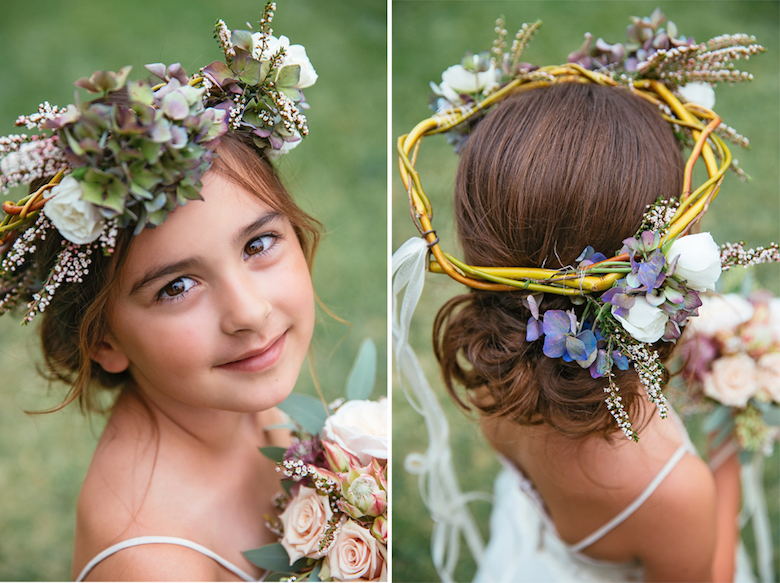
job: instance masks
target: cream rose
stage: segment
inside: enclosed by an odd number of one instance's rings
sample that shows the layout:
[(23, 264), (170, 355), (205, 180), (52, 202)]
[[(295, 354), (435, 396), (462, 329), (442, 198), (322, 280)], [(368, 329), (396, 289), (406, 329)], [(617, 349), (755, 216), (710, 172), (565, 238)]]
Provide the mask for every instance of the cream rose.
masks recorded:
[(44, 204), (43, 212), (64, 238), (76, 244), (87, 244), (98, 238), (105, 228), (105, 220), (94, 205), (82, 199), (82, 192), (80, 182), (71, 176), (66, 176), (59, 184), (52, 188), (52, 197)]
[(378, 401), (358, 400), (348, 401), (338, 408), (334, 414), (327, 419), (322, 433), (322, 438), (335, 443), (358, 458), (363, 465), (368, 464), (372, 458), (387, 459), (388, 437), (387, 414), (387, 400), (383, 398)]
[(281, 62), (281, 66), (296, 65), (300, 66), (300, 74), (299, 81), (294, 87), (298, 89), (303, 89), (312, 85), (317, 81), (318, 76), (307, 55), (305, 48), (301, 45), (290, 45), (289, 39), (283, 35), (278, 38), (271, 36), (268, 37), (268, 44), (266, 50), (261, 53), (260, 46), (262, 36), (261, 32), (252, 34), (253, 44), (253, 56), (256, 58), (267, 59), (274, 55), (281, 48), (285, 48), (285, 54)]
[(624, 318), (614, 313), (617, 307), (613, 306), (612, 310), (615, 317), (622, 325), (625, 330), (633, 337), (641, 342), (653, 343), (659, 340), (663, 335), (665, 331), (666, 324), (669, 318), (660, 308), (653, 306), (642, 296), (637, 296), (633, 305), (629, 310), (628, 315)]
[(674, 275), (685, 279), (688, 287), (697, 291), (714, 290), (714, 285), (719, 279), (721, 271), (720, 249), (712, 237), (710, 233), (706, 232), (680, 237), (673, 242), (667, 254), (667, 258), (670, 264), (678, 256), (677, 263)]
[(723, 331), (734, 333), (738, 326), (747, 322), (752, 318), (754, 311), (752, 304), (742, 296), (737, 294), (715, 295), (703, 294), (700, 298), (703, 304), (698, 309), (698, 316), (691, 319), (688, 326), (697, 333), (713, 337), (716, 333)]
[(283, 525), (284, 533), (281, 543), (289, 555), (291, 565), (299, 559), (304, 557), (317, 558), (322, 556), (319, 552), (319, 543), (326, 530), (328, 522), (333, 515), (327, 497), (318, 495), (315, 489), (301, 486), (296, 497), (292, 499), (280, 517)]
[(704, 394), (725, 405), (736, 407), (745, 407), (750, 399), (758, 390), (756, 363), (752, 358), (742, 352), (735, 355), (720, 358), (712, 362), (712, 372), (704, 376)]
[(764, 355), (760, 358), (757, 364), (758, 368), (757, 372), (759, 389), (763, 395), (777, 403), (780, 404), (780, 352), (772, 352)]
[(332, 548), (325, 559), (321, 576), (323, 580), (330, 577), (335, 581), (387, 581), (385, 549), (368, 530), (351, 520), (347, 520), (341, 527)]
[(482, 91), (486, 88), (491, 86), (497, 82), (497, 70), (492, 67), (486, 71), (479, 72), (466, 70), (463, 66), (458, 64), (450, 67), (442, 73), (442, 82), (454, 90), (465, 93), (474, 93)]

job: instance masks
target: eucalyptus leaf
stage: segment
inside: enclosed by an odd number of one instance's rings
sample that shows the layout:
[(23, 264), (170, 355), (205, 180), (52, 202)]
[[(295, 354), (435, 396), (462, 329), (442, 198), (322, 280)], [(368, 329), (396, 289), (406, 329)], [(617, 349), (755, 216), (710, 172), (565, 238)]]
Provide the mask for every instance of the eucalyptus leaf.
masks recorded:
[(279, 409), (286, 413), (305, 431), (313, 435), (320, 433), (328, 415), (324, 405), (320, 400), (306, 395), (291, 393), (283, 402), (278, 405)]
[(280, 424), (275, 424), (263, 427), (265, 431), (273, 430), (278, 430), (282, 429), (292, 431), (296, 431), (298, 428), (294, 424), (290, 423), (278, 423)]
[(267, 446), (259, 448), (260, 452), (265, 456), (271, 460), (278, 463), (282, 461), (287, 450), (283, 447), (271, 446)]
[(322, 566), (322, 562), (317, 562), (310, 573), (309, 577), (309, 581), (315, 583), (321, 581), (319, 576)]
[(301, 559), (290, 566), (289, 556), (280, 542), (243, 552), (246, 559), (256, 566), (264, 569), (270, 571), (285, 573), (294, 573), (306, 565), (306, 558)]
[(725, 441), (732, 433), (734, 428), (734, 424), (733, 420), (730, 420), (722, 426), (713, 439), (711, 446), (713, 450), (714, 450), (721, 446)]
[(702, 430), (706, 433), (710, 433), (719, 429), (723, 423), (727, 422), (730, 416), (730, 408), (723, 406), (717, 406), (715, 410), (708, 416), (702, 425)]
[(738, 455), (739, 457), (739, 461), (742, 466), (746, 466), (750, 464), (754, 459), (756, 455), (761, 455), (757, 452), (746, 450), (741, 450)]
[(347, 379), (346, 394), (348, 400), (363, 400), (368, 398), (371, 394), (373, 390), (375, 382), (377, 365), (377, 350), (375, 345), (370, 338), (365, 338), (359, 349), (357, 357)]
[(772, 426), (780, 426), (780, 408), (776, 405), (769, 405), (764, 409), (762, 411), (762, 417), (765, 423)]

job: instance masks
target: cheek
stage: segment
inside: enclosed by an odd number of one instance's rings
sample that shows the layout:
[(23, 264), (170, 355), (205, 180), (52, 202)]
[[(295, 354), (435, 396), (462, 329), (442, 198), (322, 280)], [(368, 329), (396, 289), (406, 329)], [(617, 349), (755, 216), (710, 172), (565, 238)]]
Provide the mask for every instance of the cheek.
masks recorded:
[(210, 357), (210, 352), (204, 332), (204, 319), (195, 314), (190, 314), (186, 317), (150, 317), (134, 316), (129, 314), (125, 317), (115, 319), (111, 324), (111, 329), (131, 363), (131, 368), (142, 369), (144, 375), (164, 376), (178, 370), (177, 374), (191, 369), (194, 362), (201, 362)]

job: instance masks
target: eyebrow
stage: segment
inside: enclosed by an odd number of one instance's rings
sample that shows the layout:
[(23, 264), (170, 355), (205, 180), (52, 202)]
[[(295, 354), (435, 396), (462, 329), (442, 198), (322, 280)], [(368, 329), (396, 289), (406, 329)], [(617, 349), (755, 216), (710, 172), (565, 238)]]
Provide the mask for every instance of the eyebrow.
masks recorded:
[[(154, 281), (184, 271), (188, 270), (203, 263), (202, 257), (192, 257), (170, 264), (154, 267), (143, 274), (132, 287), (129, 293), (132, 296)], [(277, 212), (269, 212), (262, 215), (256, 220), (240, 229), (233, 238), (233, 244), (237, 245), (260, 229), (280, 218), (281, 214)]]
[(262, 215), (252, 223), (244, 227), (234, 236), (233, 243), (237, 245), (243, 242), (243, 240), (249, 237), (259, 230), (266, 226), (269, 223), (271, 223), (277, 220), (282, 216), (279, 212), (272, 211)]

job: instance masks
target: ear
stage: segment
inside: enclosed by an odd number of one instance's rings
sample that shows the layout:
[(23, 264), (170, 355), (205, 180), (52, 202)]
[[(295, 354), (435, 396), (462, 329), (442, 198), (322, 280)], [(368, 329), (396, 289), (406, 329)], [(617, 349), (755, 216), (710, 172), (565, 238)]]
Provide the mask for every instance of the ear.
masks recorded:
[(108, 373), (120, 373), (128, 369), (130, 363), (129, 359), (116, 341), (112, 336), (107, 335), (100, 343), (95, 353), (93, 354), (92, 359), (96, 362)]

